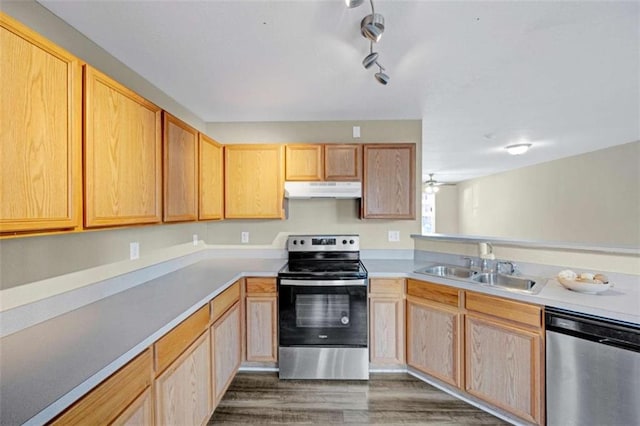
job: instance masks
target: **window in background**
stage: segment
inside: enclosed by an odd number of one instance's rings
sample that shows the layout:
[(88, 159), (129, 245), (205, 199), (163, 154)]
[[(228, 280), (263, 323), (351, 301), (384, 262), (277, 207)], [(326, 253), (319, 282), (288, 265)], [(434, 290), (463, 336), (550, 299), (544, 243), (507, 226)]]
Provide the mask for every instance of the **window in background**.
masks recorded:
[(423, 190), (422, 195), (422, 234), (435, 233), (435, 194), (430, 192), (430, 194)]

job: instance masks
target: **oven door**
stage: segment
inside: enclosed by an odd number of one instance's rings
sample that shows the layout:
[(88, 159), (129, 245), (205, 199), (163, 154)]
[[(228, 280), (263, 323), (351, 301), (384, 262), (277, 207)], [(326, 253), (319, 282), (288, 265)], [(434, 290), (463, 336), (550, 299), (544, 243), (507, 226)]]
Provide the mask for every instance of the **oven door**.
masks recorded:
[(279, 298), (279, 343), (280, 347), (293, 346), (354, 347), (359, 348), (368, 346), (367, 280), (312, 280), (278, 279)]

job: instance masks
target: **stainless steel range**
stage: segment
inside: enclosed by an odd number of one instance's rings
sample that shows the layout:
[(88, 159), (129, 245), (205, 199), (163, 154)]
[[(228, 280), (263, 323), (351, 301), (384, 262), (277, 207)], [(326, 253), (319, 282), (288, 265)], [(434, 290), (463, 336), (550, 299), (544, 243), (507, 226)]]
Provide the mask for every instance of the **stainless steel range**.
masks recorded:
[(367, 272), (360, 260), (359, 235), (292, 235), (287, 240), (288, 262), (278, 273), (279, 311), (279, 378), (287, 379), (369, 379), (367, 288), (368, 284)]

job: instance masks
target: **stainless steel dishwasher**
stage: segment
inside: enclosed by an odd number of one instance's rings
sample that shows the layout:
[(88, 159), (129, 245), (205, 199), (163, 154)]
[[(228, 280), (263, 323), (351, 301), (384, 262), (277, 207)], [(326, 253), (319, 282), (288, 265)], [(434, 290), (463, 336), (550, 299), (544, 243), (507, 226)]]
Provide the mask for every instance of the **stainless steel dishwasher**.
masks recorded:
[(559, 425), (564, 426), (572, 425), (617, 426), (640, 425), (640, 326), (548, 307), (545, 312), (546, 332), (546, 402), (547, 422), (549, 426)]

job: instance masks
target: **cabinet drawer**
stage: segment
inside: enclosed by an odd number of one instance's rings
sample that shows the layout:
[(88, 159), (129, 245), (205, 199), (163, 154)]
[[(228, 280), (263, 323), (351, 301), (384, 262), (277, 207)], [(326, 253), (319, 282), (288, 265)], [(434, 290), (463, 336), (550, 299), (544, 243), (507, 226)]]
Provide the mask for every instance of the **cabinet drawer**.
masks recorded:
[(249, 295), (260, 295), (258, 294), (274, 295), (277, 293), (276, 280), (275, 278), (246, 278), (246, 294)]
[(404, 290), (405, 280), (401, 278), (377, 278), (369, 280), (369, 294), (392, 296), (401, 296), (404, 294)]
[(456, 307), (459, 306), (460, 296), (462, 291), (458, 289), (432, 283), (409, 279), (407, 287), (407, 294), (413, 296), (429, 300)]
[(209, 323), (209, 307), (207, 304), (177, 326), (155, 343), (155, 371), (157, 376), (163, 371), (194, 341), (207, 327)]
[(146, 389), (151, 386), (151, 374), (152, 360), (151, 351), (148, 349), (104, 381), (72, 406), (50, 424), (59, 425), (102, 424), (109, 424), (113, 421)]
[(472, 311), (496, 317), (523, 324), (527, 326), (538, 328), (542, 327), (542, 308), (539, 306), (521, 302), (470, 292), (466, 292), (465, 306), (468, 311)]
[(211, 309), (212, 315), (212, 322), (214, 322), (232, 306), (235, 302), (239, 300), (240, 296), (240, 281), (237, 282), (217, 296), (213, 300), (211, 303), (212, 307)]

